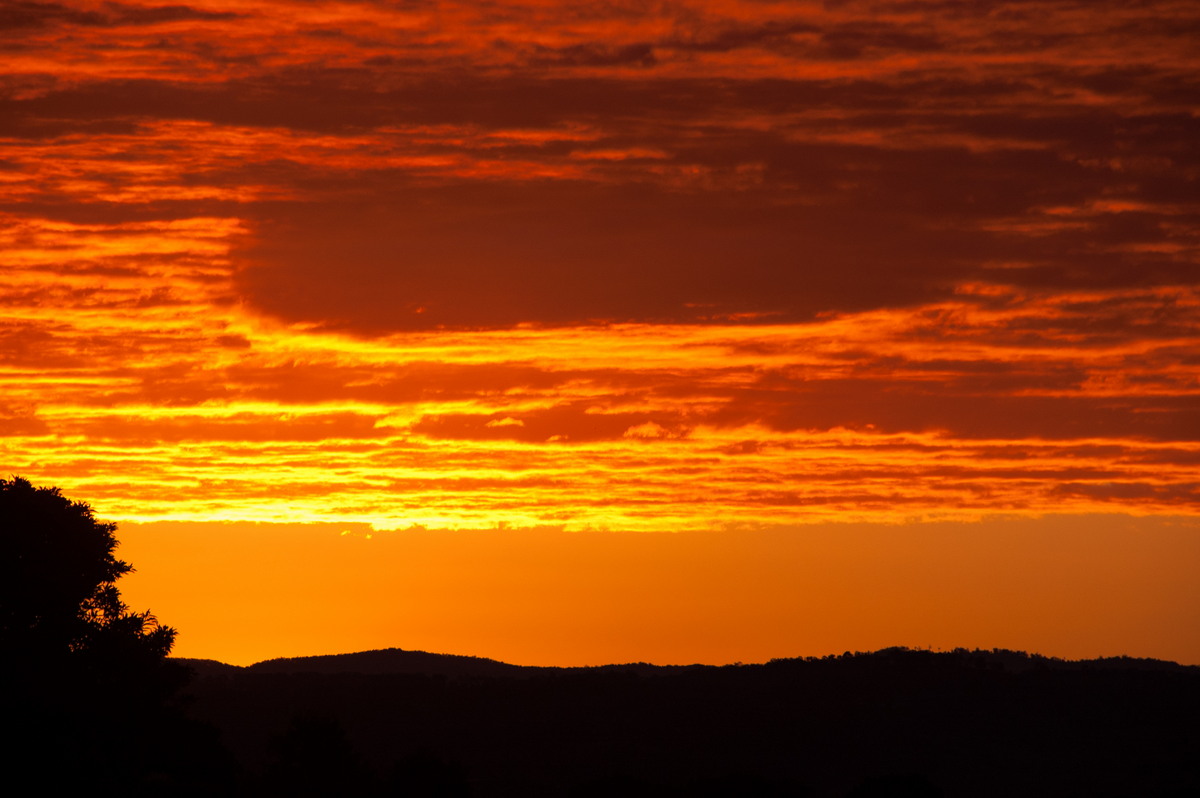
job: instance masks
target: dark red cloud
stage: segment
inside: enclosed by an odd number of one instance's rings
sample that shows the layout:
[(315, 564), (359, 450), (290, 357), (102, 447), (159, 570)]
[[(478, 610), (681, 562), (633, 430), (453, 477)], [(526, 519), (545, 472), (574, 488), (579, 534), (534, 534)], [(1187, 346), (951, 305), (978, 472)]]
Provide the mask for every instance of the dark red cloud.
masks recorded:
[[(254, 186), (258, 195), (232, 201), (91, 202), (44, 182), (7, 207), (69, 218), (180, 218), (202, 212), (243, 217), (252, 233), (236, 253), (240, 290), (251, 306), (282, 319), (370, 335), (402, 330), (621, 322), (787, 322), (827, 313), (937, 303), (968, 283), (1046, 292), (1174, 286), (1194, 292), (1196, 281), (1197, 82), (1186, 44), (1200, 17), (1184, 3), (1088, 4), (1046, 1), (1035, 3), (829, 3), (824, 11), (763, 9), (756, 15), (717, 3), (679, 4), (646, 15), (607, 8), (584, 14), (552, 3), (496, 8), (446, 3), (413, 7), (421, 22), (340, 12), (336, 24), (298, 18), (270, 62), (243, 37), (267, 11), (198, 9), (182, 6), (17, 4), (8, 11), (8, 28), (35, 29), (49, 45), (65, 45), (66, 30), (101, 25), (120, 29), (120, 53), (158, 52), (122, 73), (83, 80), (27, 75), (0, 99), (2, 134), (39, 142), (74, 134), (120, 134), (167, 122), (290, 132), (297, 140), (251, 157), (201, 158), (182, 176), (189, 186), (217, 191)], [(138, 174), (98, 169), (88, 178), (126, 192)], [(329, 159), (302, 154), (299, 139), (322, 135)], [(144, 25), (165, 25), (159, 45), (136, 37)], [(115, 157), (134, 164), (139, 154), (132, 148)]]
[(383, 435), (374, 428), (375, 419), (352, 413), (314, 413), (295, 418), (282, 417), (266, 418), (259, 416), (240, 417), (236, 414), (216, 420), (183, 417), (169, 420), (156, 419), (150, 420), (131, 418), (109, 419), (77, 427), (68, 426), (63, 432), (87, 435), (91, 440), (132, 444), (175, 444), (192, 441), (239, 441), (253, 443), (275, 441), (291, 441), (312, 442), (343, 438), (369, 439)]
[(78, 8), (78, 4), (31, 2), (27, 0), (13, 0), (0, 9), (0, 31), (6, 32), (60, 26), (111, 27), (145, 25), (169, 22), (236, 19), (241, 15), (231, 12), (214, 12), (179, 4), (145, 6), (119, 2), (104, 2), (95, 9)]

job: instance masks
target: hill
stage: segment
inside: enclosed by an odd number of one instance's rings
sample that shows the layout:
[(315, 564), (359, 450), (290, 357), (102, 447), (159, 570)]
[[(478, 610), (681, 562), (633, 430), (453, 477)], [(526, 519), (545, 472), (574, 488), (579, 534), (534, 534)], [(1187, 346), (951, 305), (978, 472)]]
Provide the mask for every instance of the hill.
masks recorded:
[[(755, 668), (762, 665), (713, 666), (700, 664), (684, 665), (657, 665), (646, 663), (626, 663), (597, 666), (521, 666), (481, 657), (389, 648), (354, 653), (269, 659), (246, 666), (236, 666), (209, 659), (170, 658), (190, 668), (199, 676), (228, 675), (238, 672), (308, 674), (359, 674), (363, 675), (410, 674), (453, 677), (526, 678), (539, 675), (593, 672), (633, 672), (645, 675), (660, 675), (688, 670), (728, 667)], [(1147, 658), (1115, 657), (1080, 660), (1069, 660), (1003, 649), (981, 650), (958, 649), (950, 652), (936, 652), (895, 647), (869, 653), (857, 652), (825, 657), (775, 658), (767, 664), (776, 665), (791, 662), (818, 662), (852, 658), (894, 658), (917, 657), (950, 658), (984, 667), (1017, 673), (1032, 670), (1103, 670), (1200, 672), (1200, 667)]]
[(227, 675), (239, 672), (286, 674), (358, 674), (362, 675), (415, 674), (456, 678), (476, 677), (497, 678), (528, 678), (539, 675), (572, 672), (633, 672), (650, 675), (711, 666), (696, 665), (682, 666), (661, 666), (644, 663), (633, 663), (580, 667), (520, 666), (480, 657), (432, 653), (393, 648), (345, 654), (270, 659), (242, 667), (205, 659), (172, 658), (189, 667), (200, 676)]
[(266, 662), (243, 668), (202, 665), (190, 691), (192, 717), (217, 728), (236, 761), (236, 788), (247, 794), (390, 794), (487, 796), (714, 795), (827, 796), (911, 795), (936, 796), (1179, 796), (1200, 794), (1200, 669), (1161, 661), (1120, 658), (1073, 662), (1009, 651), (934, 652), (892, 649), (817, 659), (781, 659), (758, 665), (659, 667), (641, 664), (595, 668), (527, 668), (483, 659), (394, 650)]

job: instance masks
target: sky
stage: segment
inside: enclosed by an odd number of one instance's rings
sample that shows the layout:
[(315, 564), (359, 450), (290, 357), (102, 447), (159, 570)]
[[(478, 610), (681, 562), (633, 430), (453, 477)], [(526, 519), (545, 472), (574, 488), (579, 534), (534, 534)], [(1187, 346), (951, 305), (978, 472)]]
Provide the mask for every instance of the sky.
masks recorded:
[(1200, 6), (1186, 0), (927, 0), (541, 2), (185, 0), (181, 3), (16, 1), (0, 9), (0, 469), (86, 502), (120, 526), (121, 554), (139, 570), (121, 583), (128, 602), (181, 629), (175, 653), (243, 664), (270, 657), (396, 647), (488, 656), (525, 664), (751, 661), (884, 647), (1012, 647), (1058, 656), (1149, 655), (1200, 665)]

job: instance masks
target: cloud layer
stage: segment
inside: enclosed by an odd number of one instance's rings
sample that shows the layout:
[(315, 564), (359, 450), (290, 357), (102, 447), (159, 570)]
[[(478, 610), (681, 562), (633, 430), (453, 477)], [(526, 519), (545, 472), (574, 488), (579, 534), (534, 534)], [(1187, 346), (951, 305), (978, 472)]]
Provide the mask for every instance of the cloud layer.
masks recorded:
[(652, 9), (548, 3), (212, 3), (22, 2), (0, 11), (0, 134), (3, 282), (0, 293), (0, 449), (8, 469), (79, 488), (116, 517), (331, 519), (394, 525), (537, 524), (652, 529), (849, 517), (891, 519), (1068, 510), (1195, 513), (1200, 505), (1200, 301), (1196, 9), (1193, 3), (998, 2), (660, 3)]

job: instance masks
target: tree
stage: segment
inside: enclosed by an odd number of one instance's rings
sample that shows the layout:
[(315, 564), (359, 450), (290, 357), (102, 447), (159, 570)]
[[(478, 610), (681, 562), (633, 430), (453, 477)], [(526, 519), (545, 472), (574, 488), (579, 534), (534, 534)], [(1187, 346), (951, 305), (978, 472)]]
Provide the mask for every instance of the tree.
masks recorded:
[(98, 522), (88, 504), (66, 499), (58, 488), (36, 487), (21, 477), (0, 481), (0, 655), (9, 663), (54, 669), (74, 665), (105, 669), (105, 665), (128, 667), (149, 666), (167, 656), (174, 642), (176, 630), (159, 624), (149, 612), (131, 613), (121, 599), (115, 582), (133, 568), (114, 556), (116, 524)]
[[(159, 624), (149, 612), (130, 612), (114, 583), (133, 568), (116, 557), (116, 525), (97, 521), (87, 503), (67, 500), (57, 488), (37, 487), (19, 477), (0, 481), (0, 713), (10, 734), (0, 750), (0, 771), (20, 783), (19, 773), (48, 792), (114, 791), (119, 787), (124, 795), (157, 794), (189, 794), (186, 787), (219, 772), (201, 760), (215, 750), (169, 700), (190, 676), (185, 666), (167, 660), (176, 630)], [(205, 788), (191, 794), (213, 794)]]

